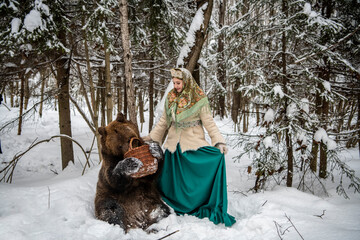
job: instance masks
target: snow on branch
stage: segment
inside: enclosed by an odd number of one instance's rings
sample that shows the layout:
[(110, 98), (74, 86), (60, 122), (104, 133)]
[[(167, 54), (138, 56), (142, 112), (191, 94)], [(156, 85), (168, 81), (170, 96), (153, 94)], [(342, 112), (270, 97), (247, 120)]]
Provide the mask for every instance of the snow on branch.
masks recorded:
[(329, 138), (327, 133), (324, 128), (320, 128), (315, 132), (314, 136), (314, 140), (317, 142), (322, 142), (327, 145), (328, 150), (332, 150), (336, 149), (336, 142), (330, 138)]
[(184, 61), (190, 52), (195, 43), (195, 33), (200, 30), (204, 20), (204, 13), (207, 8), (208, 4), (209, 3), (205, 3), (202, 7), (198, 9), (192, 22), (186, 36), (185, 42), (182, 48), (181, 48), (179, 56), (176, 65), (179, 67), (184, 65)]

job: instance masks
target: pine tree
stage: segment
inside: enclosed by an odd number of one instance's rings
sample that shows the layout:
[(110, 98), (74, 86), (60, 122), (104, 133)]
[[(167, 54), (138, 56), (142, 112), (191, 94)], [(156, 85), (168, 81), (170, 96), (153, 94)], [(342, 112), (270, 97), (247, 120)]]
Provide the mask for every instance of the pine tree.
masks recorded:
[[(262, 126), (257, 129), (258, 135), (240, 134), (240, 142), (244, 144), (244, 153), (239, 156), (248, 153), (252, 156), (255, 173), (257, 177), (254, 189), (259, 190), (270, 177), (280, 184), (286, 171), (287, 179), (286, 186), (292, 186), (296, 182), (306, 190), (315, 186), (308, 186), (314, 182), (310, 179), (316, 178), (309, 169), (308, 158), (317, 161), (316, 157), (311, 155), (310, 147), (314, 138), (314, 144), (321, 144), (320, 177), (325, 178), (331, 174), (326, 166), (330, 164), (338, 166), (342, 169), (342, 173), (348, 176), (353, 181), (352, 185), (357, 191), (359, 184), (359, 179), (353, 176), (350, 169), (338, 160), (335, 153), (340, 148), (329, 134), (332, 128), (328, 121), (330, 107), (336, 100), (344, 98), (338, 92), (331, 88), (331, 79), (339, 79), (336, 74), (329, 75), (333, 70), (333, 63), (340, 64), (338, 52), (329, 46), (335, 45), (338, 39), (332, 37), (339, 35), (343, 27), (342, 22), (329, 15), (323, 15), (305, 1), (249, 1), (249, 7), (247, 14), (241, 15), (227, 28), (228, 36), (228, 46), (232, 49), (236, 46), (247, 46), (243, 52), (236, 51), (230, 59), (230, 66), (228, 70), (231, 82), (236, 82), (239, 78), (243, 80), (244, 85), (237, 89), (263, 110), (263, 117)], [(230, 7), (236, 16), (241, 10), (240, 6), (246, 6), (237, 3)], [(317, 105), (313, 102), (317, 95), (320, 101)], [(311, 107), (318, 106), (318, 110)]]

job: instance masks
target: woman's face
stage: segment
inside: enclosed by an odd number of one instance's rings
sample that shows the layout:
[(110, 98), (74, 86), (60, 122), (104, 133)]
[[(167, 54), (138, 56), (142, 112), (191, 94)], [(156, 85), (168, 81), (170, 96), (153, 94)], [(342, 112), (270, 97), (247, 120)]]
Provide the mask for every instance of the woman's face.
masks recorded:
[(177, 78), (173, 78), (172, 80), (174, 85), (174, 87), (179, 94), (182, 90), (183, 88), (183, 82), (182, 80)]

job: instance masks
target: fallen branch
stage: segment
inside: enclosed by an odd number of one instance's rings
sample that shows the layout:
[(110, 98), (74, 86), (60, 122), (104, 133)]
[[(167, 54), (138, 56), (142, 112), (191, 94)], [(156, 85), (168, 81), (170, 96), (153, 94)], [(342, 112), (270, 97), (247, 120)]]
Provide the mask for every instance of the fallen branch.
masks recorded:
[(176, 233), (177, 232), (179, 232), (179, 230), (177, 230), (165, 236), (158, 239), (159, 240), (165, 239), (166, 238)]
[(12, 110), (6, 105), (7, 104), (2, 103), (0, 104), (3, 105), (10, 111)]
[(293, 223), (289, 217), (285, 214), (285, 216), (288, 220), (299, 235), (301, 238), (301, 239), (305, 240), (304, 239)]
[(281, 240), (283, 240), (282, 236), (281, 238), (282, 235), (279, 228), (279, 225), (281, 229), (281, 227), (275, 220), (274, 223), (276, 227), (277, 233), (280, 239)]
[(94, 145), (96, 136), (95, 134), (93, 138), (92, 144), (88, 153), (88, 156), (87, 156), (85, 165), (82, 172), (82, 175), (84, 175), (87, 164), (90, 168), (89, 158), (90, 160), (90, 155)]
[(327, 210), (323, 210), (323, 213), (320, 215), (313, 215), (320, 218), (321, 218), (325, 215), (325, 211)]
[(248, 197), (246, 194), (241, 191), (236, 190), (230, 191), (229, 192), (235, 193), (233, 194), (238, 194), (239, 193), (246, 197)]
[(291, 226), (286, 228), (284, 231), (281, 231), (282, 227), (280, 224), (275, 221), (274, 222), (274, 223), (276, 227), (277, 233), (280, 239), (281, 240), (283, 240), (282, 236), (286, 234), (284, 233), (290, 230), (288, 230)]
[[(87, 163), (90, 168), (90, 165), (88, 159), (89, 157), (87, 156), (85, 151), (81, 145), (75, 140), (69, 136), (68, 135), (60, 134), (62, 135), (57, 135), (53, 136), (48, 139), (42, 140), (35, 143), (32, 143), (28, 149), (23, 152), (19, 154), (16, 154), (12, 160), (8, 163), (8, 165), (1, 170), (0, 173), (4, 173), (4, 175), (0, 180), (0, 182), (6, 179), (7, 184), (12, 182), (13, 173), (16, 166), (21, 157), (22, 157), (33, 148), (38, 145), (45, 142), (48, 142), (55, 138), (66, 138), (72, 141), (78, 145), (84, 154), (84, 155), (86, 159), (86, 165)], [(81, 174), (84, 174), (84, 170), (83, 173)]]

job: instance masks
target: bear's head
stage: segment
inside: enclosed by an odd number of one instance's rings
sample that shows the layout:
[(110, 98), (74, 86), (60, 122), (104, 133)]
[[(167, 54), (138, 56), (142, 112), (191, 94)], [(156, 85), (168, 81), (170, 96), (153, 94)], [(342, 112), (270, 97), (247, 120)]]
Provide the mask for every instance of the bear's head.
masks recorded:
[[(103, 155), (113, 156), (122, 159), (124, 154), (128, 151), (131, 138), (136, 137), (141, 139), (140, 136), (139, 131), (137, 127), (133, 122), (126, 120), (124, 115), (121, 113), (119, 113), (116, 119), (110, 123), (105, 127), (99, 127), (98, 131), (101, 136), (101, 143), (102, 151)], [(143, 144), (143, 140), (133, 142), (133, 147), (139, 146)]]

